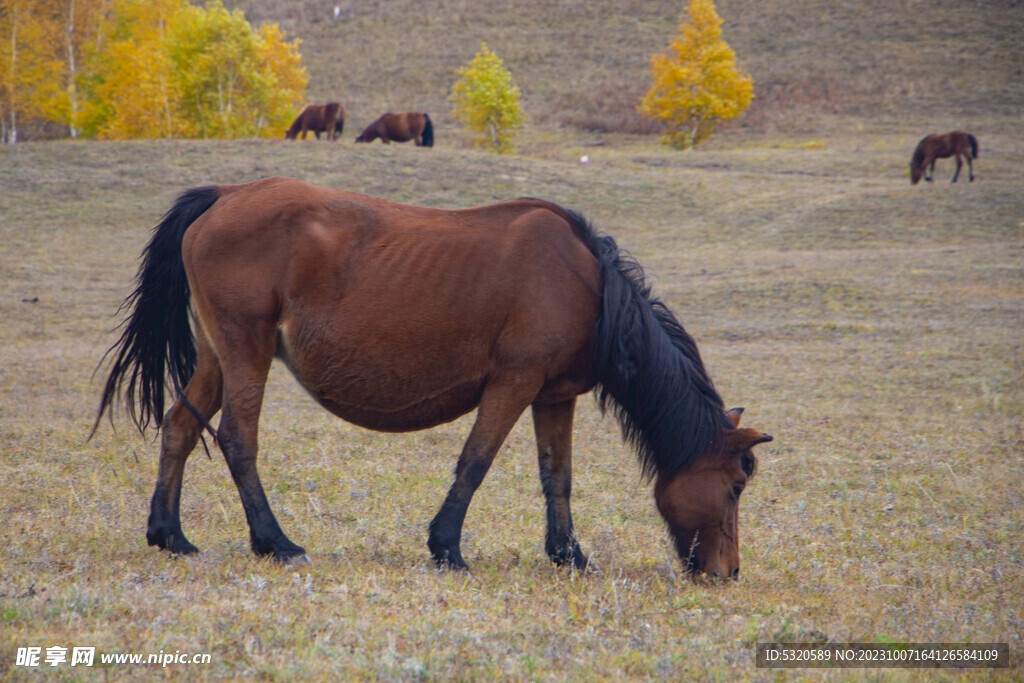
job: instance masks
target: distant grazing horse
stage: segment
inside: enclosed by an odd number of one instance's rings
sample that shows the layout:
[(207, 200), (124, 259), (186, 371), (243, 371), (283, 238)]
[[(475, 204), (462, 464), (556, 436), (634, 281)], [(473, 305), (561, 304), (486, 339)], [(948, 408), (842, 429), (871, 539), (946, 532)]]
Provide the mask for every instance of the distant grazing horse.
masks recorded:
[[(540, 476), (547, 512), (546, 551), (554, 562), (584, 569), (589, 562), (576, 541), (570, 507), (573, 418), (577, 396), (597, 386), (601, 408), (610, 405), (637, 454), (688, 574), (738, 577), (738, 500), (757, 463), (751, 449), (773, 437), (738, 426), (741, 409), (726, 411), (704, 367), (696, 343), (645, 282), (641, 267), (607, 236), (599, 236), (579, 214), (539, 199), (519, 199), (463, 211), (421, 208), (282, 178), (268, 178), (245, 184), (202, 187), (186, 191), (163, 218), (143, 252), (135, 291), (124, 301), (125, 317), (93, 430), (121, 393), (139, 430), (157, 421), (162, 434), (159, 468), (147, 529), (147, 542), (178, 554), (197, 552), (182, 532), (179, 504), (185, 462), (204, 428), (215, 435), (241, 496), (254, 552), (284, 561), (307, 561), (304, 549), (287, 538), (273, 515), (256, 469), (258, 422), (271, 360), (279, 357), (320, 405), (348, 422), (379, 431), (400, 432), (436, 426), (477, 408), (475, 421), (457, 463), (454, 482), (429, 528), (428, 546), (439, 567), (466, 568), (459, 543), (467, 508), (510, 430), (527, 407), (532, 409)], [(164, 396), (168, 376), (176, 399), (165, 415)], [(208, 423), (219, 410), (222, 416), (216, 432)]]
[(343, 106), (336, 102), (330, 102), (322, 105), (314, 104), (307, 105), (298, 115), (285, 133), (285, 138), (291, 140), (297, 139), (301, 132), (301, 139), (305, 139), (308, 131), (313, 131), (318, 141), (322, 132), (326, 132), (328, 141), (332, 141), (339, 137), (343, 131), (346, 112)]
[(910, 163), (911, 177), (912, 184), (917, 184), (923, 176), (925, 180), (929, 182), (933, 181), (935, 163), (937, 159), (950, 157), (956, 155), (956, 170), (951, 182), (956, 183), (962, 164), (961, 156), (966, 159), (969, 167), (969, 181), (974, 181), (972, 159), (978, 159), (978, 146), (977, 139), (972, 134), (958, 130), (942, 134), (930, 134), (923, 138), (916, 147)]
[(386, 113), (365, 128), (355, 141), (360, 142), (371, 142), (379, 137), (384, 143), (395, 142), (403, 142), (413, 139), (417, 146), (433, 147), (433, 126), (430, 118), (427, 113), (411, 112), (398, 114)]

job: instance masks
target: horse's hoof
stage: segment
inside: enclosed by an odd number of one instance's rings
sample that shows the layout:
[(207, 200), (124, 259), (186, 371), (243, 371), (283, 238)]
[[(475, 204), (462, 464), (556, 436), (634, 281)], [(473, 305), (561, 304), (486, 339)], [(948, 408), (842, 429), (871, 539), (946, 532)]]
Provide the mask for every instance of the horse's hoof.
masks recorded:
[(439, 573), (453, 573), (458, 574), (463, 573), (469, 576), (473, 575), (470, 569), (465, 563), (459, 564), (454, 564), (447, 562), (437, 562), (437, 568)]
[(146, 535), (148, 545), (152, 546), (156, 546), (161, 550), (167, 550), (172, 555), (188, 555), (198, 553), (199, 549), (188, 541), (180, 531), (169, 531), (164, 529), (156, 528), (148, 531)]
[(469, 573), (469, 568), (458, 551), (453, 552), (449, 551), (445, 551), (442, 555), (435, 555), (434, 560), (439, 571), (464, 571)]
[(568, 567), (581, 572), (586, 572), (590, 564), (589, 558), (580, 550), (579, 546), (574, 544), (571, 549), (565, 549), (548, 554), (553, 564), (559, 567)]
[(285, 558), (280, 561), (283, 566), (294, 566), (311, 565), (312, 561), (306, 553)]

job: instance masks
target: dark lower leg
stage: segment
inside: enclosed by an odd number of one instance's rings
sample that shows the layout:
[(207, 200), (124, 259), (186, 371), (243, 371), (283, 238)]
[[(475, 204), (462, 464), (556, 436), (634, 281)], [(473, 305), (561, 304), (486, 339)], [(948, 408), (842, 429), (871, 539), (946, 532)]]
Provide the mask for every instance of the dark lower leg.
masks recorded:
[(517, 373), (504, 377), (494, 377), (485, 389), (478, 410), (476, 420), (457, 463), (454, 482), (439, 511), (430, 524), (428, 546), (436, 563), (442, 568), (459, 569), (468, 568), (461, 555), (461, 531), (468, 507), (475, 492), (485, 477), (498, 450), (518, 418), (530, 403), (543, 382), (543, 375), (528, 376), (523, 373)]
[[(186, 460), (196, 445), (203, 426), (197, 416), (179, 398), (164, 417), (161, 426), (161, 449), (156, 486), (152, 497), (146, 535), (148, 543), (178, 554), (196, 553), (198, 549), (187, 540), (181, 528), (180, 511), (180, 501), (183, 476)], [(185, 391), (186, 396), (197, 412), (207, 421), (217, 412), (220, 402), (220, 373), (212, 354), (203, 353), (207, 350), (201, 346), (197, 370)]]
[(533, 409), (534, 424), (538, 450), (538, 463), (542, 489), (545, 496), (547, 525), (545, 543), (545, 549), (552, 561), (559, 565), (569, 564), (580, 569), (587, 567), (588, 560), (579, 547), (574, 531), (570, 505), (572, 469), (572, 429), (575, 400), (567, 402), (553, 405), (535, 405)]
[(256, 468), (257, 445), (255, 435), (255, 424), (250, 420), (243, 427), (229, 408), (225, 408), (218, 434), (218, 441), (227, 461), (233, 479), (239, 492), (250, 530), (251, 548), (259, 556), (272, 555), (279, 561), (306, 554), (304, 549), (290, 541), (281, 529), (269, 505)]
[(476, 490), (482, 482), (493, 460), (497, 448), (480, 450), (471, 445), (472, 434), (459, 458), (455, 481), (451, 487), (440, 509), (429, 526), (428, 546), (436, 563), (442, 568), (451, 569), (468, 569), (461, 555), (461, 531), (469, 505)]
[(199, 552), (197, 548), (189, 542), (182, 531), (180, 517), (180, 495), (184, 464), (191, 447), (180, 456), (176, 453), (169, 455), (167, 449), (162, 449), (158, 479), (151, 501), (151, 510), (148, 520), (146, 537), (148, 544), (179, 554), (188, 554)]

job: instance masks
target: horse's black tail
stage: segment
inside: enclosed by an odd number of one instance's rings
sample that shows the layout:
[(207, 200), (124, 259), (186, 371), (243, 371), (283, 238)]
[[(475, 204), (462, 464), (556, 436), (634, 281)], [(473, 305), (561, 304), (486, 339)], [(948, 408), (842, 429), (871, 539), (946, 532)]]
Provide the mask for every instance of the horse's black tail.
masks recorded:
[(432, 147), (434, 143), (433, 127), (432, 122), (428, 114), (424, 112), (423, 115), (425, 122), (424, 129), (421, 136), (421, 146)]
[(696, 343), (666, 306), (652, 295), (640, 264), (628, 254), (620, 250), (611, 236), (598, 236), (578, 213), (567, 211), (576, 230), (598, 260), (603, 284), (601, 309), (595, 333), (594, 352), (594, 378), (598, 386), (597, 399), (603, 411), (610, 403), (621, 425), (624, 438), (635, 447), (645, 476), (670, 475), (696, 460), (721, 429), (729, 426), (722, 401), (705, 369)]
[(136, 277), (137, 286), (121, 305), (118, 312), (132, 310), (120, 326), (122, 335), (103, 357), (116, 353), (111, 371), (106, 381), (96, 419), (90, 437), (94, 435), (103, 414), (115, 404), (126, 381), (128, 386), (123, 395), (132, 421), (142, 432), (152, 421), (158, 424), (163, 419), (165, 378), (170, 375), (173, 386), (184, 387), (195, 371), (196, 349), (189, 318), (190, 292), (181, 252), (182, 240), (187, 228), (217, 201), (220, 191), (213, 186), (191, 189), (182, 194), (154, 230), (151, 240), (142, 252), (142, 261)]
[(968, 133), (967, 137), (971, 150), (971, 155), (973, 159), (977, 159), (979, 151), (978, 143), (976, 137), (972, 134)]

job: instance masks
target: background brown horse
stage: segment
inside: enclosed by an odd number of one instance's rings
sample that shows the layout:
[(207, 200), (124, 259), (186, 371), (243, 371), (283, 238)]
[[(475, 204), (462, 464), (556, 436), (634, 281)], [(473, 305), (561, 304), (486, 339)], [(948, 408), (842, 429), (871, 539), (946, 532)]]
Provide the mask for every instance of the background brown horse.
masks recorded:
[(343, 106), (337, 102), (330, 102), (322, 105), (316, 104), (307, 105), (292, 122), (285, 134), (285, 138), (291, 140), (295, 139), (301, 134), (301, 139), (305, 139), (308, 131), (312, 131), (319, 140), (321, 131), (327, 133), (327, 140), (332, 141), (341, 135), (343, 131), (346, 112)]
[[(124, 303), (130, 309), (103, 394), (97, 422), (127, 384), (126, 403), (139, 429), (162, 417), (161, 455), (147, 532), (149, 543), (179, 554), (197, 551), (182, 533), (179, 506), (184, 464), (213, 415), (223, 413), (215, 434), (242, 499), (254, 552), (284, 560), (305, 557), (305, 551), (286, 537), (272, 513), (256, 470), (258, 422), (270, 364), (276, 355), (321, 405), (343, 419), (370, 429), (399, 432), (436, 426), (477, 408), (476, 420), (457, 463), (454, 483), (429, 529), (428, 547), (439, 566), (465, 569), (460, 547), (462, 524), (471, 500), (510, 430), (527, 408), (532, 408), (542, 489), (547, 503), (546, 550), (553, 561), (584, 568), (588, 561), (576, 542), (570, 507), (573, 420), (576, 397), (598, 385), (601, 407), (610, 405), (639, 456), (644, 474), (656, 479), (655, 497), (688, 573), (738, 577), (738, 500), (756, 465), (751, 447), (772, 437), (738, 426), (740, 410), (725, 411), (693, 340), (667, 308), (651, 296), (639, 264), (624, 255), (610, 237), (598, 236), (580, 215), (543, 200), (523, 199), (458, 211), (414, 207), (289, 179), (269, 178), (246, 184), (197, 188), (182, 195), (160, 223), (144, 252), (136, 290)], [(169, 375), (178, 396), (164, 415), (165, 377)]]
[(956, 169), (951, 182), (956, 183), (962, 164), (961, 156), (966, 159), (969, 167), (969, 180), (974, 181), (972, 159), (978, 158), (978, 146), (977, 139), (972, 134), (959, 130), (955, 130), (944, 134), (929, 134), (920, 141), (915, 149), (910, 163), (911, 177), (912, 184), (917, 184), (923, 176), (928, 183), (933, 180), (936, 160), (941, 158), (956, 157)]
[(433, 147), (433, 126), (430, 118), (427, 113), (413, 112), (406, 112), (400, 114), (386, 113), (365, 128), (357, 138), (355, 142), (371, 142), (379, 137), (384, 143), (395, 142), (403, 142), (413, 139), (417, 146)]

